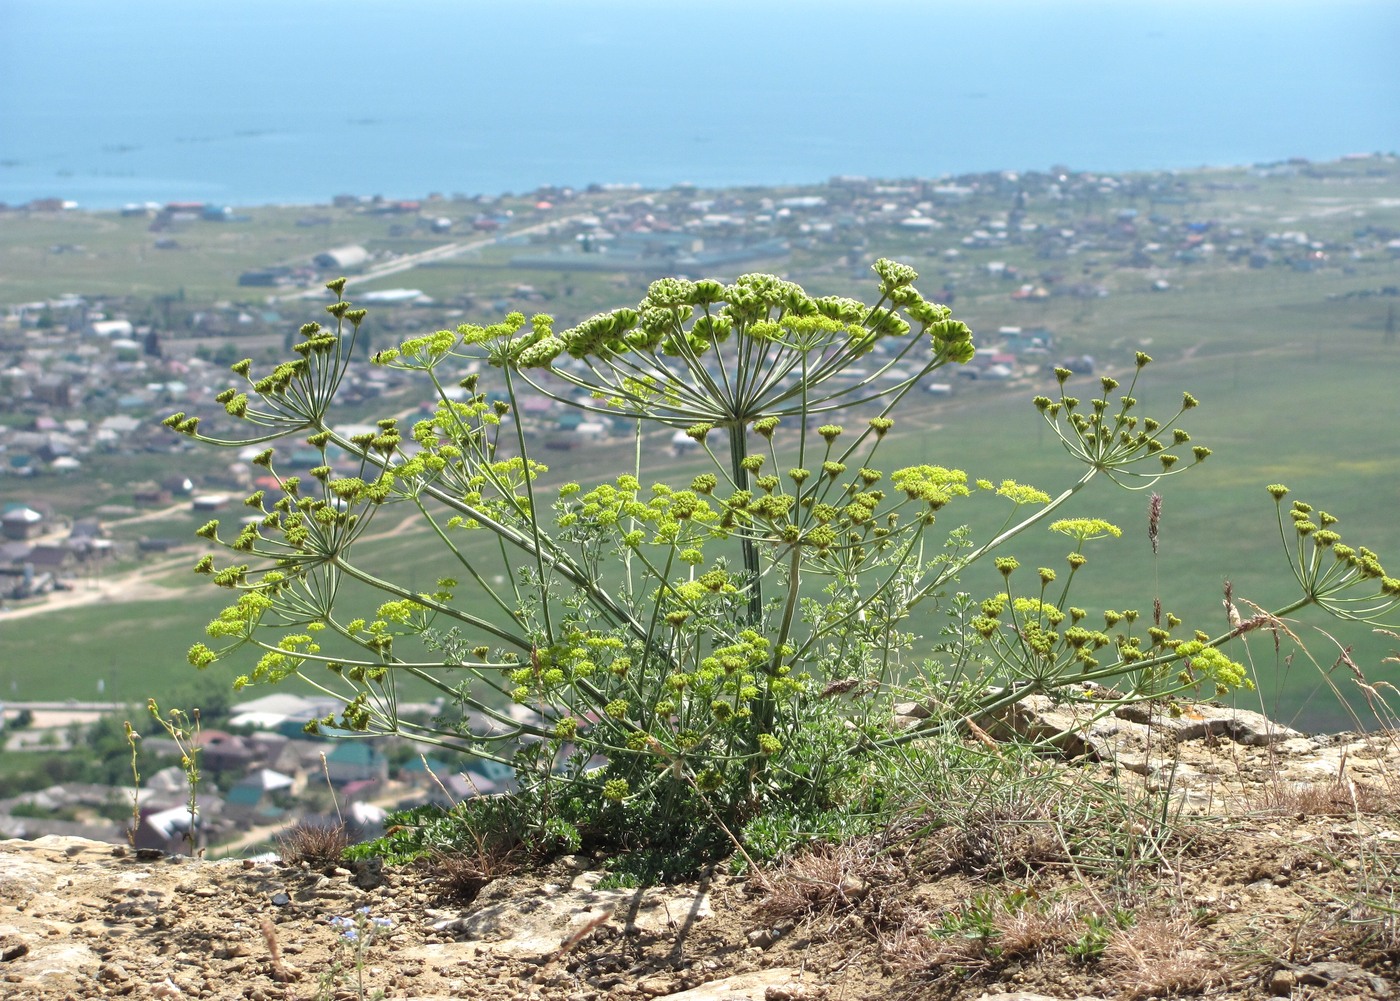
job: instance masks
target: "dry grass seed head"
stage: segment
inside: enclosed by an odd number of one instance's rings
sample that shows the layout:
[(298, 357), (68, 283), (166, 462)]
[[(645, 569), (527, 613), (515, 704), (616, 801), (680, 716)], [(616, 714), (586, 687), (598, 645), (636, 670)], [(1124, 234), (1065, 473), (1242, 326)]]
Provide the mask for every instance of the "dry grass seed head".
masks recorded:
[[(1366, 702), (1380, 724), (1380, 729), (1392, 743), (1400, 734), (1400, 688), (1389, 682), (1377, 682), (1370, 686), (1357, 668), (1357, 684), (1366, 698)], [(1400, 640), (1400, 634), (1388, 629), (1378, 629), (1379, 636), (1388, 636), (1394, 640)], [(1381, 660), (1382, 664), (1400, 664), (1400, 655), (1393, 654)]]
[(1122, 997), (1135, 998), (1181, 994), (1199, 994), (1222, 982), (1224, 971), (1219, 958), (1194, 944), (1200, 937), (1200, 932), (1189, 920), (1179, 917), (1144, 916), (1130, 927), (1116, 931), (1107, 941), (1099, 968)]
[(271, 959), (272, 977), (280, 983), (286, 983), (292, 978), (283, 961), (279, 943), (276, 934), (276, 926), (270, 917), (264, 915), (260, 920), (260, 930)]

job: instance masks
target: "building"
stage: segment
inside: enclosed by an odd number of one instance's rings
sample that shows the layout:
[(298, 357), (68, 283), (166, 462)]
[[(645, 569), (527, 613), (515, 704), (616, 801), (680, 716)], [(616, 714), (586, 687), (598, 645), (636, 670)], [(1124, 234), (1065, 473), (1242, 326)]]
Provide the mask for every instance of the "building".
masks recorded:
[(327, 775), (332, 785), (341, 787), (357, 783), (379, 783), (387, 780), (388, 768), (385, 756), (371, 744), (361, 740), (346, 740), (338, 742), (325, 759)]
[(314, 265), (319, 268), (347, 270), (360, 267), (369, 261), (370, 255), (364, 247), (357, 245), (347, 245), (322, 252), (313, 258)]
[(12, 540), (25, 540), (37, 537), (44, 532), (44, 518), (40, 513), (26, 506), (16, 506), (0, 515), (0, 532), (4, 538)]
[(134, 333), (134, 325), (128, 320), (101, 320), (92, 322), (88, 327), (88, 332), (95, 336), (111, 338), (132, 338)]

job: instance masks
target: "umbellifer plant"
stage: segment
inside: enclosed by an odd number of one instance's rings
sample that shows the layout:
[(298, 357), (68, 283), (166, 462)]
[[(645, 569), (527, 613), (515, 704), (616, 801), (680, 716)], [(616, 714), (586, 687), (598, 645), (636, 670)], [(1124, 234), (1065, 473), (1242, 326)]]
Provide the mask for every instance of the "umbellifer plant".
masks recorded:
[[(1210, 455), (1178, 424), (1195, 399), (1159, 419), (1140, 413), (1133, 389), (1151, 358), (1138, 352), (1130, 386), (1105, 376), (1092, 400), (1061, 394), (1034, 402), (1084, 473), (1057, 497), (1011, 479), (995, 484), (931, 462), (884, 470), (875, 463), (902, 401), (940, 367), (967, 363), (975, 352), (969, 327), (917, 292), (912, 268), (881, 259), (875, 303), (809, 295), (791, 281), (751, 274), (731, 282), (660, 279), (636, 308), (604, 313), (558, 333), (549, 315), (435, 332), (375, 355), (374, 363), (414, 374), (433, 395), (432, 411), (408, 427), (390, 416), (365, 431), (343, 430), (331, 412), (365, 311), (344, 300), (345, 279), (331, 281), (333, 326), (303, 325), (296, 358), (258, 375), (246, 359), (232, 367), (242, 382), (217, 398), (253, 435), (215, 439), (199, 430), (199, 418), (175, 413), (165, 424), (211, 445), (268, 444), (254, 460), (279, 486), (247, 497), (251, 517), (231, 529), (211, 520), (198, 534), (233, 553), (232, 564), (204, 557), (196, 569), (236, 595), (188, 655), (196, 667), (256, 653), (237, 687), (299, 676), (344, 700), (342, 710), (308, 727), (403, 736), (515, 766), (519, 802), (541, 830), (610, 838), (641, 850), (683, 854), (685, 866), (725, 851), (733, 833), (760, 816), (814, 817), (833, 807), (880, 748), (999, 709), (1032, 693), (1103, 696), (1091, 683), (1112, 682), (1114, 699), (1164, 698), (1249, 684), (1242, 667), (1218, 649), (1237, 632), (1178, 638), (1176, 618), (1106, 611), (1100, 628), (1068, 598), (1086, 543), (1119, 530), (1097, 519), (1055, 519), (1057, 508), (1097, 477), (1146, 488)], [(1004, 592), (968, 606), (950, 646), (979, 667), (973, 683), (949, 687), (921, 729), (892, 734), (881, 697), (913, 671), (911, 612), (940, 602), (964, 569), (991, 558), (1006, 582)], [(540, 429), (520, 413), (527, 392), (629, 430), (626, 467), (588, 481), (547, 484)], [(385, 566), (368, 531), (386, 507), (411, 515), (437, 546), (411, 568)], [(1027, 585), (1006, 543), (1045, 521), (1073, 542), (1064, 571), (1041, 567)], [(964, 529), (940, 532), (945, 509), (977, 495), (1007, 511), (1001, 530), (979, 543)], [(1381, 579), (1383, 604), (1394, 602), (1395, 582), (1372, 573), (1365, 552), (1349, 573), (1313, 573), (1317, 557), (1299, 550), (1300, 580), (1323, 597), (1345, 582)], [(448, 710), (431, 722), (404, 720), (396, 709), (407, 678), (442, 695)], [(270, 447), (275, 441), (310, 445), (321, 461), (295, 475)], [(681, 480), (656, 478), (656, 469), (688, 469)], [(1313, 545), (1335, 546), (1328, 532), (1312, 532)], [(404, 579), (435, 579), (425, 590)]]

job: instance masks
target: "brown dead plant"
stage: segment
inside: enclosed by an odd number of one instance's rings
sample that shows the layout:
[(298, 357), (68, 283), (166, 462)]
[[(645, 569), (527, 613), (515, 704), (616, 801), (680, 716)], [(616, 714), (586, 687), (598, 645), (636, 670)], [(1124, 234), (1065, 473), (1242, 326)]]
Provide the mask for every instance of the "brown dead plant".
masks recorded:
[(1176, 916), (1142, 915), (1137, 922), (1116, 932), (1107, 941), (1100, 963), (1100, 970), (1122, 998), (1141, 998), (1203, 993), (1226, 982), (1227, 972), (1220, 957), (1199, 945), (1200, 929), (1187, 918)]
[(468, 829), (471, 839), (470, 843), (450, 848), (441, 847), (434, 850), (426, 862), (426, 867), (444, 897), (459, 904), (471, 903), (485, 886), (497, 879), (514, 874), (521, 868), (526, 851), (522, 842), (510, 833), (481, 831), (473, 827)]
[(1255, 809), (1272, 814), (1302, 817), (1324, 816), (1331, 817), (1392, 814), (1400, 812), (1400, 805), (1389, 791), (1351, 781), (1342, 775), (1324, 782), (1302, 782), (1298, 783), (1268, 782), (1256, 795)]
[(1019, 890), (1001, 894), (976, 896), (957, 906), (922, 915), (922, 921), (908, 923), (901, 934), (886, 937), (883, 944), (892, 963), (910, 976), (909, 998), (922, 996), (921, 989), (965, 987), (968, 979), (980, 980), (1012, 965), (1033, 963), (1053, 954), (1069, 954), (1074, 944), (1085, 936), (1087, 916), (1097, 913), (1082, 900), (1067, 898), (1042, 898), (1033, 892)]
[(871, 839), (863, 838), (836, 844), (822, 844), (786, 860), (765, 876), (765, 894), (755, 907), (755, 915), (770, 925), (791, 924), (807, 918), (829, 917), (852, 909), (896, 876), (895, 865), (877, 850), (877, 846)]
[(305, 863), (309, 868), (321, 870), (332, 868), (341, 864), (351, 840), (345, 825), (308, 821), (302, 821), (276, 837), (276, 843), (283, 863), (294, 867)]

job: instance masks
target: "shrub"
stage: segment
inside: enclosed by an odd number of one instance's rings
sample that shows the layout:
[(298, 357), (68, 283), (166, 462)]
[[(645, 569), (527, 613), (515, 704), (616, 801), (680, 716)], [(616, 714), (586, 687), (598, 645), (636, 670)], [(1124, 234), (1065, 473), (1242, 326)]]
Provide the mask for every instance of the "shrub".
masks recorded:
[[(339, 431), (331, 410), (366, 313), (342, 298), (327, 307), (335, 326), (303, 325), (294, 359), (258, 375), (247, 359), (231, 366), (240, 381), (217, 396), (229, 419), (255, 428), (252, 438), (214, 438), (182, 412), (164, 423), (204, 442), (228, 445), (304, 441), (320, 460), (298, 475), (269, 447), (253, 459), (279, 486), (247, 497), (251, 518), (230, 530), (213, 520), (197, 533), (233, 553), (231, 564), (204, 557), (195, 569), (235, 596), (188, 655), (197, 668), (252, 650), (257, 658), (236, 687), (300, 676), (344, 699), (341, 709), (307, 727), (403, 736), (513, 766), (519, 788), (513, 801), (535, 831), (620, 845), (641, 855), (650, 876), (677, 875), (728, 852), (747, 825), (771, 851), (816, 830), (852, 832), (839, 815), (873, 816), (880, 798), (878, 751), (998, 710), (1032, 693), (1101, 698), (1112, 681), (1115, 699), (1170, 698), (1249, 685), (1244, 669), (1219, 649), (1231, 637), (1272, 623), (1255, 616), (1223, 636), (1184, 633), (1171, 613), (1105, 610), (1099, 622), (1068, 599), (1089, 547), (1120, 529), (1097, 518), (1054, 518), (1062, 504), (1098, 477), (1145, 489), (1210, 456), (1179, 423), (1197, 402), (1187, 393), (1173, 414), (1141, 414), (1133, 390), (1150, 357), (1138, 352), (1129, 386), (1105, 376), (1090, 400), (1066, 394), (1067, 370), (1056, 370), (1061, 392), (1033, 402), (1083, 474), (1057, 497), (1012, 479), (996, 484), (933, 463), (883, 470), (875, 463), (903, 399), (940, 368), (972, 360), (972, 331), (915, 289), (913, 269), (881, 259), (876, 302), (813, 295), (772, 275), (746, 275), (731, 283), (660, 279), (637, 307), (611, 311), (559, 332), (546, 314), (434, 332), (375, 354), (374, 363), (414, 375), (435, 397), (431, 413), (409, 426), (390, 416), (360, 434)], [(519, 406), (527, 391), (595, 419), (627, 424), (634, 440), (628, 469), (595, 481), (548, 485), (537, 431)], [(1381, 590), (1365, 613), (1394, 604), (1396, 588), (1367, 549), (1345, 550), (1331, 525), (1297, 516), (1296, 570), (1308, 600), (1348, 610), (1339, 591), (1372, 580)], [(892, 734), (886, 696), (913, 671), (911, 614), (948, 602), (957, 627), (941, 641), (951, 660), (968, 668), (960, 685), (941, 684), (919, 727)], [(441, 562), (386, 569), (366, 532), (384, 507), (410, 514), (441, 544)], [(1014, 537), (1042, 523), (1066, 538), (1066, 567), (1027, 571), (1005, 550)], [(940, 535), (941, 517), (975, 501), (1005, 508), (1002, 530), (981, 542), (962, 528)], [(411, 677), (439, 692), (449, 709), (434, 721), (406, 720), (396, 712), (400, 682)], [(1004, 589), (981, 600), (947, 593), (964, 569), (994, 559)], [(696, 458), (694, 475), (659, 480), (657, 467), (677, 468), (658, 440)], [(422, 590), (404, 582), (430, 574), (437, 582)], [(1329, 548), (1341, 568), (1317, 569)]]

